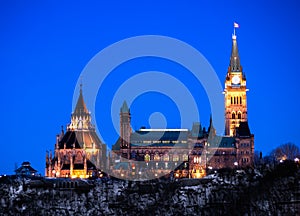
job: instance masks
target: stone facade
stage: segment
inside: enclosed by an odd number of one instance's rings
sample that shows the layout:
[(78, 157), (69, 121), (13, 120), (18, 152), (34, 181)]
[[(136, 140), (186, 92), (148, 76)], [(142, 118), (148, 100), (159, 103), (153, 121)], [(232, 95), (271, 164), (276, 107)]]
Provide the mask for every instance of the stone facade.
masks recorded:
[(129, 106), (124, 102), (120, 110), (120, 136), (117, 142), (112, 146), (113, 153), (106, 157), (106, 145), (99, 139), (91, 122), (91, 116), (84, 102), (81, 88), (76, 107), (71, 117), (71, 122), (67, 128), (67, 132), (62, 131), (57, 137), (53, 157), (51, 152), (46, 154), (46, 166), (45, 175), (49, 177), (76, 177), (85, 178), (98, 175), (100, 170), (108, 171), (112, 176), (140, 178), (143, 174), (146, 178), (154, 178), (172, 173), (177, 177), (201, 178), (205, 176), (207, 171), (216, 169), (253, 166), (254, 144), (254, 135), (250, 132), (247, 115), (246, 78), (241, 65), (237, 46), (236, 35), (232, 35), (232, 49), (228, 71), (226, 76), (224, 93), (225, 97), (225, 136), (218, 135), (213, 125), (212, 116), (207, 130), (199, 123), (194, 123), (191, 129), (149, 129), (143, 128), (133, 132), (131, 128), (131, 115)]
[(99, 175), (99, 170), (106, 168), (106, 160), (102, 160), (106, 157), (106, 145), (102, 143), (97, 134), (94, 127), (91, 123), (91, 117), (83, 98), (82, 89), (81, 87), (79, 97), (74, 111), (71, 116), (71, 122), (67, 127), (66, 134), (62, 128), (61, 134), (56, 137), (55, 151), (53, 157), (51, 152), (46, 154), (46, 165), (45, 176), (50, 177), (58, 177), (85, 178)]
[[(225, 97), (225, 136), (218, 136), (211, 120), (208, 130), (202, 127), (200, 123), (194, 123), (191, 130), (187, 129), (150, 129), (142, 128), (134, 132), (131, 129), (131, 115), (126, 100), (120, 110), (120, 138), (113, 147), (113, 150), (120, 158), (123, 163), (128, 163), (127, 168), (122, 170), (123, 175), (136, 175), (139, 169), (146, 170), (147, 175), (157, 175), (163, 173), (169, 173), (175, 169), (175, 176), (197, 178), (205, 176), (208, 169), (234, 168), (253, 166), (254, 144), (254, 135), (250, 132), (247, 115), (246, 78), (241, 65), (237, 44), (236, 35), (232, 35), (232, 50), (228, 70), (225, 81), (225, 89), (223, 93)], [(147, 164), (144, 166), (140, 163), (134, 163), (143, 161)], [(119, 161), (118, 157), (114, 156), (113, 160)], [(109, 167), (114, 171), (117, 167)]]

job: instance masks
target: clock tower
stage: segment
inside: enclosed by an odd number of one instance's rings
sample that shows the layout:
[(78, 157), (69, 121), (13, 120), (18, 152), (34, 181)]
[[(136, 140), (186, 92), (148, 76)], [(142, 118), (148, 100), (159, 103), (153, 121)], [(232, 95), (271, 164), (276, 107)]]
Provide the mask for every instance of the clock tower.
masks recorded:
[(248, 89), (246, 87), (246, 78), (242, 67), (240, 63), (240, 59), (238, 51), (237, 41), (237, 37), (235, 33), (232, 36), (232, 48), (229, 67), (228, 66), (228, 71), (226, 76), (224, 93), (225, 97), (225, 135), (230, 136), (236, 136), (236, 128), (240, 126), (240, 122), (247, 122), (247, 100), (246, 93)]

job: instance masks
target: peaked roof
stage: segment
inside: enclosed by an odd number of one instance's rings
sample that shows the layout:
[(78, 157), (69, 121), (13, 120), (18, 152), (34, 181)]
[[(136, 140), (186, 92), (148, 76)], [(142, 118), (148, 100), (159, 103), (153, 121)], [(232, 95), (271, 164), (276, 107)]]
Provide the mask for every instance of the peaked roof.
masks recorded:
[(80, 86), (80, 92), (79, 97), (77, 101), (77, 103), (73, 114), (77, 115), (84, 114), (89, 114), (89, 112), (84, 101), (82, 91), (82, 83)]
[(250, 137), (251, 135), (250, 129), (247, 121), (245, 122), (240, 122), (239, 127), (237, 129), (237, 136), (242, 137)]
[(242, 72), (242, 67), (240, 63), (240, 59), (238, 50), (237, 39), (236, 41), (237, 36), (236, 35), (232, 35), (232, 48), (230, 60), (229, 71), (234, 72)]
[(121, 113), (129, 113), (130, 112), (126, 101), (124, 101), (122, 106), (120, 110)]
[(16, 174), (24, 174), (35, 173), (38, 171), (31, 167), (31, 166), (29, 162), (24, 162), (23, 161), (22, 166), (15, 170)]
[(191, 134), (192, 137), (196, 137), (200, 138), (204, 136), (205, 132), (204, 128), (205, 129), (204, 127), (203, 129), (200, 123), (201, 122), (194, 122), (192, 127)]
[(63, 149), (65, 144), (67, 149), (72, 149), (73, 147), (73, 145), (75, 145), (74, 147), (78, 149), (83, 148), (83, 145), (88, 148), (93, 148), (93, 144), (95, 144), (95, 148), (100, 148), (101, 142), (95, 131), (76, 131), (68, 130), (63, 137), (59, 142), (59, 148), (62, 149)]
[(208, 133), (212, 135), (216, 135), (216, 129), (215, 129), (213, 124), (212, 115), (210, 115), (210, 125), (209, 123)]

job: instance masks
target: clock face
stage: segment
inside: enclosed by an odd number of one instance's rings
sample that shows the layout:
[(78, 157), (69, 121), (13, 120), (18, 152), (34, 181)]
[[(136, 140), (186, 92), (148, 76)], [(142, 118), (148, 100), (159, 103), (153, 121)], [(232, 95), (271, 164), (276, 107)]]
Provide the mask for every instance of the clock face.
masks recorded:
[(234, 75), (236, 76), (233, 76), (232, 81), (233, 84), (239, 84), (240, 83), (240, 79), (238, 75)]

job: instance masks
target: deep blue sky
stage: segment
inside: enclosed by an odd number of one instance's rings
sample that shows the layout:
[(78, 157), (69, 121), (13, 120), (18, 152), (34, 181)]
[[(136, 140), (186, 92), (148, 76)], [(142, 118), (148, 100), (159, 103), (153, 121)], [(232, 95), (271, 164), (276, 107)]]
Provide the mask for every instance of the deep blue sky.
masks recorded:
[[(1, 116), (0, 132), (1, 140), (0, 173), (12, 173), (16, 162), (19, 166), (23, 161), (30, 161), (33, 167), (44, 175), (45, 151), (54, 148), (55, 136), (60, 130), (60, 126), (69, 123), (72, 110), (72, 97), (77, 80), (82, 70), (91, 58), (105, 47), (122, 39), (139, 35), (152, 34), (163, 35), (179, 39), (193, 46), (203, 54), (214, 68), (223, 84), (229, 62), (231, 43), (232, 26), (234, 21), (239, 22), (238, 40), (241, 62), (247, 75), (248, 95), (248, 115), (251, 132), (255, 134), (255, 148), (266, 154), (276, 146), (289, 141), (300, 144), (299, 124), (300, 120), (299, 114), (300, 106), (299, 97), (300, 23), (299, 4), (297, 0), (275, 1), (229, 1), (105, 1), (92, 1), (88, 4), (71, 1), (16, 1), (10, 0), (0, 2), (0, 22), (1, 104), (0, 108)], [(199, 99), (202, 125), (208, 126), (210, 111), (209, 104), (203, 89), (186, 76), (184, 69), (173, 63), (160, 59), (151, 58), (142, 60), (138, 59), (120, 66), (106, 82), (97, 99), (97, 116), (101, 121), (101, 125), (107, 124), (106, 142), (111, 145), (117, 137), (117, 133), (109, 129), (111, 123), (104, 123), (110, 120), (104, 108), (110, 106), (111, 98), (119, 83), (126, 81), (126, 77), (139, 72), (150, 70), (159, 70), (176, 74), (185, 81), (193, 93), (199, 91), (194, 97)], [(148, 119), (152, 112), (161, 112), (165, 114), (168, 127), (175, 127), (179, 124), (177, 120), (178, 110), (172, 101), (160, 94), (150, 93), (139, 96), (132, 106), (133, 121), (132, 126), (136, 129), (143, 125), (149, 126)]]

